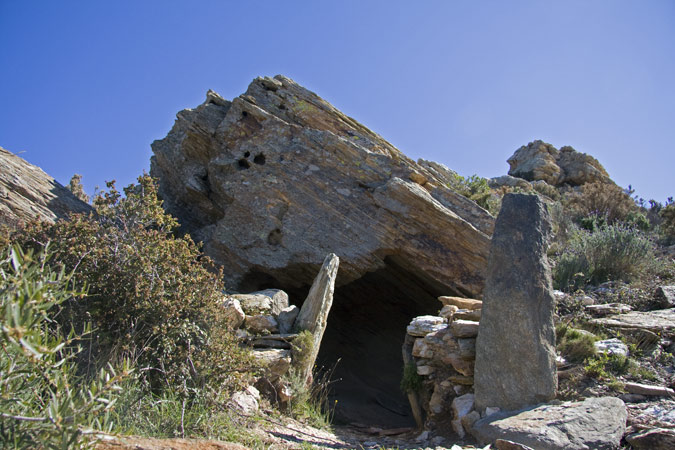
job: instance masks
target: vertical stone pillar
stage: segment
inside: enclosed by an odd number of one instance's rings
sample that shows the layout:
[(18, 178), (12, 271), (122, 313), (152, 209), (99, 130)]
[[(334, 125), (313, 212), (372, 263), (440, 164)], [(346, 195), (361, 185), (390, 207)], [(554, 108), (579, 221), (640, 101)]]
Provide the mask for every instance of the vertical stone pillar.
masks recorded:
[(476, 359), (474, 379), (476, 409), (481, 412), (487, 407), (498, 407), (503, 410), (513, 410), (550, 400), (556, 396), (557, 384), (554, 320), (555, 302), (552, 291), (551, 273), (546, 254), (551, 227), (549, 215), (543, 202), (536, 195), (508, 194), (503, 199), (501, 210), (497, 219), (491, 245), (484, 293), (482, 313), (476, 345)]
[(339, 265), (339, 259), (336, 255), (331, 253), (326, 257), (322, 266), (311, 287), (308, 295), (302, 306), (294, 325), (297, 332), (306, 330), (312, 333), (313, 338), (311, 348), (308, 349), (309, 354), (303, 358), (302, 365), (298, 369), (305, 380), (311, 380), (312, 369), (317, 358), (321, 342), (327, 323), (327, 318), (333, 302), (334, 287)]

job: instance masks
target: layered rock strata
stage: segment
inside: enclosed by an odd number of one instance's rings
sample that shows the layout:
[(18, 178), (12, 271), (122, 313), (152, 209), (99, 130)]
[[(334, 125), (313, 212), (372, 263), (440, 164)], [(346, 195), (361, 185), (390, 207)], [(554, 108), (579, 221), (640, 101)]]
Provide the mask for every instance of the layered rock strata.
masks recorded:
[(337, 286), (355, 281), (365, 274), (385, 268), (387, 258), (442, 291), (475, 296), (482, 291), (490, 235), (495, 221), (487, 212), (447, 187), (445, 179), (451, 171), (440, 164), (412, 161), (384, 139), (285, 76), (255, 79), (244, 94), (229, 102), (210, 90), (203, 105), (178, 113), (176, 123), (166, 138), (154, 142), (150, 174), (159, 179), (160, 193), (169, 212), (178, 217), (185, 230), (204, 243), (204, 251), (224, 267), (228, 286), (243, 289), (274, 285), (285, 288), (308, 287), (327, 253), (335, 252), (342, 262)]
[(0, 147), (0, 224), (13, 228), (34, 220), (53, 222), (60, 218), (64, 218), (71, 213), (86, 213), (92, 209), (88, 204), (80, 200), (67, 189), (38, 167), (33, 165), (16, 155)]

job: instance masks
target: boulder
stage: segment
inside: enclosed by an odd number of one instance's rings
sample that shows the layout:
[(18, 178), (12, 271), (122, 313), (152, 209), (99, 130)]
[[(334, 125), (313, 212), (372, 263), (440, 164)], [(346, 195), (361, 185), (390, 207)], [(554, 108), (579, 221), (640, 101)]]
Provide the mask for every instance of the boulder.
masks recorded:
[(612, 338), (613, 339), (608, 339), (594, 342), (594, 345), (598, 353), (608, 354), (611, 355), (628, 356), (629, 351), (627, 345), (623, 343), (620, 339)]
[(557, 389), (555, 335), (553, 319), (555, 310), (555, 300), (553, 295), (551, 273), (546, 254), (551, 225), (546, 207), (536, 195), (508, 194), (503, 199), (501, 210), (497, 220), (491, 246), (482, 313), (476, 345), (475, 383), (476, 409), (481, 412), (487, 407), (495, 406), (505, 410), (513, 410), (550, 400), (555, 397)]
[(254, 386), (248, 386), (245, 390), (234, 393), (231, 398), (230, 403), (231, 405), (245, 414), (251, 415), (258, 411), (259, 407), (260, 395), (259, 391)]
[(661, 308), (671, 308), (675, 307), (675, 285), (670, 285), (666, 286), (660, 286), (656, 289), (655, 294), (655, 299), (658, 303)]
[(255, 334), (268, 334), (280, 332), (277, 321), (274, 316), (270, 315), (256, 315), (254, 316), (246, 316), (244, 323), (245, 328), (249, 331)]
[(412, 161), (384, 139), (311, 92), (284, 76), (254, 79), (245, 94), (229, 102), (211, 91), (202, 105), (179, 112), (173, 128), (165, 138), (152, 143), (151, 175), (159, 180), (159, 193), (166, 209), (178, 219), (184, 231), (203, 243), (204, 252), (224, 268), (226, 286), (243, 291), (272, 285), (298, 289), (309, 287), (326, 254), (334, 251), (341, 260), (339, 287), (385, 267), (390, 261), (437, 286), (437, 290), (463, 296), (476, 296), (482, 293), (489, 241), (495, 221), (484, 209), (447, 187), (443, 180), (450, 172), (440, 164)]
[(661, 336), (671, 336), (675, 335), (675, 308), (670, 309), (656, 310), (647, 312), (637, 311), (628, 312), (624, 314), (612, 315), (607, 317), (594, 319), (590, 321), (592, 324), (619, 330), (626, 330), (639, 329), (646, 330)]
[(87, 213), (93, 210), (91, 206), (81, 200), (37, 166), (33, 165), (16, 155), (0, 147), (0, 224), (15, 228), (34, 220), (45, 221), (52, 223), (73, 213)]
[(498, 439), (505, 439), (540, 450), (559, 450), (618, 449), (625, 430), (627, 415), (625, 404), (619, 399), (611, 397), (588, 398), (581, 402), (568, 402), (556, 405), (542, 405), (526, 409), (514, 414), (500, 412), (474, 422), (472, 432), (478, 441), (484, 444), (493, 443)]
[(491, 188), (510, 187), (516, 187), (527, 191), (531, 189), (531, 185), (525, 180), (521, 178), (516, 177), (509, 175), (502, 175), (504, 176), (495, 177), (488, 180), (488, 183)]
[(541, 180), (552, 186), (560, 186), (564, 184), (578, 186), (588, 183), (601, 182), (612, 183), (606, 171), (596, 159), (589, 155), (578, 152), (570, 146), (563, 147), (559, 150), (547, 143), (537, 140), (521, 147), (507, 160), (510, 166), (509, 175), (531, 181)]

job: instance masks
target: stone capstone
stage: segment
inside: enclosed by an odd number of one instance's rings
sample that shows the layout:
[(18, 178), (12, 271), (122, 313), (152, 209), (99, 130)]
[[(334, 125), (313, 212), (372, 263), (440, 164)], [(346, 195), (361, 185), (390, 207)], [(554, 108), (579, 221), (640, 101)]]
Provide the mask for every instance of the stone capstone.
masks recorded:
[(557, 405), (542, 405), (524, 410), (512, 415), (500, 412), (479, 420), (473, 424), (472, 433), (481, 444), (493, 443), (498, 439), (505, 439), (540, 450), (559, 450), (618, 449), (626, 427), (627, 411), (624, 403), (619, 399), (611, 397), (588, 398), (581, 402), (568, 402)]
[(167, 137), (152, 144), (151, 175), (159, 180), (159, 193), (166, 209), (178, 219), (183, 229), (203, 244), (204, 252), (223, 267), (226, 285), (243, 291), (273, 285), (299, 289), (308, 287), (327, 253), (335, 252), (341, 260), (339, 287), (386, 267), (388, 260), (434, 285), (436, 290), (457, 295), (481, 295), (489, 245), (494, 220), (486, 211), (448, 187), (444, 181), (451, 172), (440, 164), (412, 161), (384, 139), (311, 92), (284, 76), (254, 79), (245, 94), (229, 102), (211, 91), (202, 105), (179, 112), (175, 123)]
[(91, 206), (79, 199), (66, 188), (38, 167), (29, 163), (18, 156), (0, 147), (0, 224), (15, 228), (34, 220), (54, 222), (58, 219), (65, 218), (72, 213), (87, 213), (93, 210)]
[(606, 171), (596, 159), (589, 155), (578, 152), (568, 145), (559, 150), (547, 143), (537, 140), (521, 147), (506, 161), (510, 164), (509, 175), (531, 181), (541, 180), (552, 186), (570, 185), (577, 186), (589, 183), (599, 182), (612, 183)]
[(550, 269), (546, 255), (551, 225), (546, 207), (537, 196), (521, 194), (507, 194), (503, 199), (501, 210), (497, 220), (491, 246), (483, 305), (476, 346), (475, 385), (476, 409), (482, 412), (486, 407), (495, 406), (505, 410), (513, 410), (550, 400), (555, 397), (557, 388), (555, 337), (553, 318), (555, 307)]

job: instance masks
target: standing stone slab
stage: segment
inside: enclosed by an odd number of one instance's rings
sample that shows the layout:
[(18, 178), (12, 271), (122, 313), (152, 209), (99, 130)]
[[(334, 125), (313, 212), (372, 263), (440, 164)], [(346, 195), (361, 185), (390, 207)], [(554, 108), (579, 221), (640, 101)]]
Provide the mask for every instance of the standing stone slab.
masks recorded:
[(327, 323), (327, 318), (332, 305), (333, 299), (334, 287), (339, 265), (339, 259), (336, 255), (331, 253), (326, 257), (320, 270), (314, 281), (307, 297), (303, 304), (297, 317), (294, 326), (296, 330), (301, 331), (306, 330), (311, 332), (313, 336), (312, 347), (307, 358), (303, 358), (303, 367), (299, 368), (304, 379), (310, 380), (312, 368), (318, 355), (320, 345)]
[(497, 219), (490, 251), (480, 325), (476, 346), (475, 385), (476, 409), (481, 411), (488, 407), (498, 407), (504, 410), (513, 410), (547, 401), (555, 397), (557, 389), (557, 381), (555, 359), (555, 335), (553, 318), (555, 307), (550, 269), (546, 255), (547, 240), (551, 230), (550, 220), (545, 206), (537, 196), (521, 194), (508, 194), (503, 199), (501, 211)]

